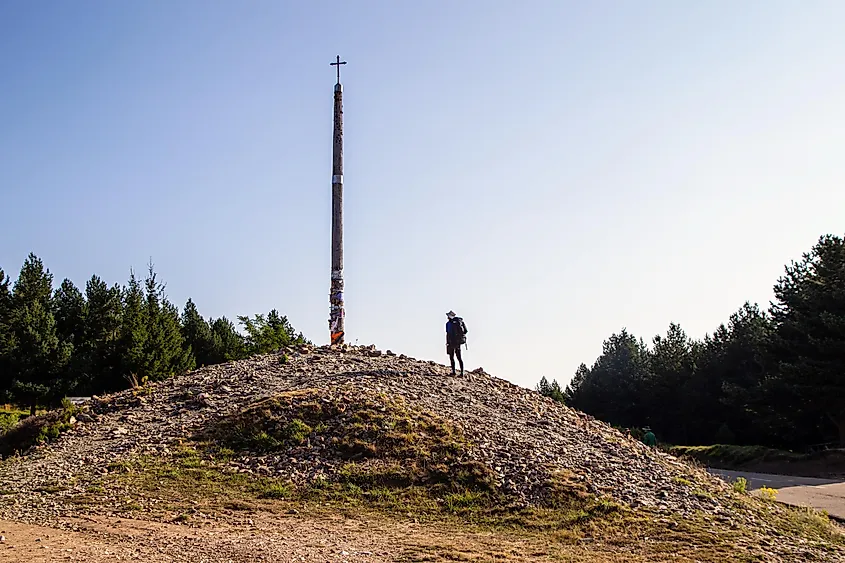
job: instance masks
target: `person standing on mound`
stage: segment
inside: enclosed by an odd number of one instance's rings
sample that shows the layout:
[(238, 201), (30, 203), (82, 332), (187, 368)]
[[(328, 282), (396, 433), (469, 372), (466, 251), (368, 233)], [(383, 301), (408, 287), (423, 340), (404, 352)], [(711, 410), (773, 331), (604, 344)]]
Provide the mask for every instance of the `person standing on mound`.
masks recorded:
[(446, 324), (446, 338), (447, 354), (449, 355), (452, 371), (452, 376), (456, 375), (455, 366), (455, 356), (457, 356), (460, 368), (460, 375), (463, 376), (464, 372), (464, 365), (461, 354), (461, 345), (466, 344), (466, 338), (467, 328), (462, 318), (457, 316), (453, 311), (448, 311), (447, 316), (448, 320)]

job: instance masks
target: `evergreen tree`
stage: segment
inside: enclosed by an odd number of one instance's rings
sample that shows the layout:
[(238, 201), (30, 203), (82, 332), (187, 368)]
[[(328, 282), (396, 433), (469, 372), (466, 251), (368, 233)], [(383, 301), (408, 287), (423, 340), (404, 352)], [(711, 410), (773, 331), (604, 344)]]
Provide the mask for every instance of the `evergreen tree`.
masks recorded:
[[(712, 335), (706, 335), (702, 341), (693, 343), (691, 352), (696, 367), (681, 391), (684, 395), (685, 405), (683, 417), (685, 443), (707, 444), (711, 442), (718, 427), (724, 418), (722, 406), (719, 400), (721, 395), (725, 368), (725, 361), (731, 342), (731, 336), (728, 327), (722, 323)], [(659, 403), (655, 402), (655, 408), (659, 408)]]
[(156, 381), (193, 369), (194, 362), (189, 350), (183, 347), (182, 336), (178, 309), (167, 300), (164, 292), (165, 286), (158, 282), (152, 264), (150, 264), (145, 282), (146, 293), (145, 300), (147, 335), (143, 352), (143, 366), (140, 373), (151, 380)]
[(643, 399), (643, 403), (647, 404), (648, 417), (652, 427), (668, 440), (677, 443), (686, 443), (688, 434), (685, 414), (695, 399), (689, 392), (689, 384), (695, 368), (695, 361), (693, 355), (693, 345), (679, 324), (671, 323), (665, 336), (654, 336), (650, 361), (650, 366), (644, 388), (646, 395)]
[(234, 324), (224, 316), (210, 322), (210, 326), (212, 334), (212, 350), (210, 359), (210, 363), (221, 363), (246, 358), (248, 354), (243, 336), (238, 333)]
[(576, 399), (579, 408), (585, 412), (613, 424), (624, 426), (638, 426), (649, 423), (648, 402), (646, 398), (647, 383), (651, 377), (649, 352), (645, 343), (623, 329), (619, 334), (615, 334), (603, 343), (603, 352), (586, 375), (578, 388)]
[(783, 433), (793, 434), (783, 420), (783, 413), (780, 408), (774, 409), (771, 402), (775, 397), (768, 385), (771, 375), (775, 373), (776, 367), (771, 360), (770, 349), (773, 332), (772, 319), (756, 304), (746, 303), (731, 316), (727, 326), (726, 337), (720, 341), (721, 349), (718, 354), (718, 366), (710, 366), (711, 376), (719, 382), (718, 391), (717, 405), (710, 407), (712, 412), (719, 412), (718, 418), (712, 421), (710, 430), (718, 432), (722, 424), (735, 436), (736, 442), (752, 444), (762, 443), (786, 445), (782, 438), (792, 439)]
[(12, 292), (12, 310), (10, 318), (10, 332), (14, 341), (11, 357), (13, 378), (11, 392), (13, 400), (24, 405), (29, 405), (33, 414), (38, 403), (54, 400), (60, 392), (59, 375), (67, 364), (72, 351), (72, 344), (61, 342), (57, 333), (56, 321), (52, 309), (52, 275), (45, 269), (41, 260), (31, 253), (25, 262)]
[(581, 387), (590, 376), (590, 371), (586, 364), (581, 363), (575, 374), (563, 393), (563, 399), (566, 404), (574, 408), (582, 410), (579, 400)]
[[(775, 300), (768, 314), (755, 304), (745, 303), (729, 319), (701, 341), (691, 341), (678, 324), (671, 324), (666, 335), (655, 336), (650, 350), (624, 331), (606, 341), (601, 355), (590, 370), (582, 363), (563, 395), (567, 404), (616, 425), (652, 425), (672, 442), (702, 444), (727, 441), (740, 444), (762, 444), (777, 447), (792, 447), (838, 439), (845, 446), (845, 323), (845, 241), (838, 236), (824, 236), (800, 262), (789, 265), (775, 287)], [(553, 395), (553, 384), (542, 378), (537, 390)]]
[(12, 343), (9, 324), (11, 319), (12, 305), (12, 297), (10, 289), (10, 279), (0, 267), (0, 400), (5, 400), (10, 389), (12, 380), (12, 376), (10, 362)]
[(120, 372), (125, 379), (134, 377), (140, 380), (146, 373), (146, 357), (145, 352), (147, 348), (148, 330), (147, 310), (144, 293), (140, 283), (133, 272), (130, 272), (130, 277), (127, 285), (122, 292), (122, 302), (123, 316), (119, 334), (118, 353), (120, 360)]
[(83, 371), (82, 360), (80, 352), (83, 348), (86, 319), (86, 304), (84, 296), (69, 279), (65, 279), (60, 286), (54, 293), (53, 298), (54, 315), (56, 320), (56, 332), (61, 342), (71, 345), (73, 352), (64, 370), (60, 375), (60, 386), (65, 393), (76, 387), (78, 382), (83, 378)]
[(215, 342), (211, 327), (199, 313), (193, 301), (189, 298), (182, 313), (181, 325), (184, 344), (193, 356), (198, 367), (217, 363), (215, 356)]
[(86, 301), (83, 295), (70, 279), (65, 279), (54, 294), (53, 300), (57, 334), (63, 341), (77, 346), (81, 342), (84, 333)]
[(560, 402), (564, 402), (564, 395), (557, 381), (553, 380), (550, 384), (545, 377), (542, 377), (536, 389), (540, 394), (548, 397)]
[(275, 335), (281, 335), (277, 338), (288, 341), (283, 345), (295, 345), (308, 343), (301, 332), (297, 333), (293, 326), (288, 320), (286, 316), (280, 316), (277, 310), (273, 308), (268, 315), (267, 320), (267, 324), (271, 332)]
[(238, 318), (247, 333), (246, 346), (249, 354), (263, 354), (277, 351), (283, 347), (307, 342), (302, 333), (297, 334), (287, 318), (280, 316), (277, 310), (273, 309), (267, 316), (256, 314), (253, 319), (245, 316), (239, 316)]
[(125, 386), (125, 381), (121, 376), (120, 340), (123, 320), (123, 307), (121, 297), (121, 288), (117, 285), (110, 288), (95, 274), (86, 284), (86, 292), (87, 308), (85, 334), (83, 348), (80, 353), (83, 374), (77, 392), (84, 394), (91, 394), (117, 390)]
[(776, 340), (779, 383), (791, 394), (793, 411), (808, 414), (814, 413), (830, 425), (841, 445), (845, 446), (845, 334), (845, 240), (839, 236), (829, 235), (820, 238), (810, 252), (804, 254), (800, 262), (789, 264), (774, 288), (776, 302), (772, 304), (771, 313), (776, 325)]
[(254, 319), (241, 318), (249, 332), (248, 342), (225, 317), (206, 322), (190, 298), (182, 314), (168, 299), (151, 263), (142, 284), (131, 271), (128, 285), (108, 287), (96, 274), (87, 282), (84, 295), (68, 278), (53, 292), (52, 275), (32, 253), (21, 269), (21, 274), (11, 291), (9, 278), (0, 269), (0, 398), (31, 406), (52, 402), (63, 394), (95, 394), (123, 389), (130, 383), (161, 379), (193, 369), (197, 359), (204, 365), (245, 358), (251, 354), (276, 350), (283, 346), (307, 342), (301, 332), (297, 333), (289, 321), (274, 309), (266, 316), (256, 315)]

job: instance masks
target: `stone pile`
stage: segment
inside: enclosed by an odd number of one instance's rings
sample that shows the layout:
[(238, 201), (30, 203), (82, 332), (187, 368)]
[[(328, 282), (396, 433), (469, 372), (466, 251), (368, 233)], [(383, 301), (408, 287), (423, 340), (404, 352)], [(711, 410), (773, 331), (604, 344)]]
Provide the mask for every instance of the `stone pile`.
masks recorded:
[[(169, 454), (175, 442), (188, 439), (222, 417), (233, 414), (257, 401), (292, 389), (334, 389), (351, 383), (359, 389), (403, 397), (410, 405), (433, 412), (459, 426), (474, 445), (468, 455), (494, 469), (502, 489), (526, 505), (536, 504), (550, 475), (563, 470), (590, 491), (628, 505), (689, 514), (699, 510), (719, 515), (729, 489), (723, 482), (664, 453), (649, 448), (605, 424), (532, 391), (491, 376), (480, 369), (460, 377), (450, 376), (448, 367), (366, 347), (333, 348), (304, 346), (279, 353), (208, 367), (148, 387), (90, 399), (74, 427), (52, 444), (44, 445), (0, 465), (0, 489), (9, 494), (0, 496), (0, 518), (46, 523), (75, 510), (65, 499), (85, 491), (85, 483), (109, 471), (110, 464), (145, 453)], [(289, 476), (297, 480), (315, 478), (325, 469), (313, 455), (246, 456), (233, 462), (240, 471)]]

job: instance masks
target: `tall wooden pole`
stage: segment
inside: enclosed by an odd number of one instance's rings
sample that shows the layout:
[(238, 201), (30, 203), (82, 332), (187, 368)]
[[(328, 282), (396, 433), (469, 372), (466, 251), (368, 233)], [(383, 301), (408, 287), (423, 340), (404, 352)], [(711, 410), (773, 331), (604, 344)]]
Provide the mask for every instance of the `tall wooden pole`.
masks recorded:
[(340, 80), (340, 66), (347, 63), (337, 56), (336, 62), (330, 64), (337, 67), (337, 82), (334, 88), (333, 164), (332, 169), (332, 225), (331, 258), (330, 316), (329, 321), (331, 344), (337, 345), (343, 344), (345, 335), (344, 322), (345, 313), (344, 308), (343, 249), (343, 138), (342, 101), (342, 86)]

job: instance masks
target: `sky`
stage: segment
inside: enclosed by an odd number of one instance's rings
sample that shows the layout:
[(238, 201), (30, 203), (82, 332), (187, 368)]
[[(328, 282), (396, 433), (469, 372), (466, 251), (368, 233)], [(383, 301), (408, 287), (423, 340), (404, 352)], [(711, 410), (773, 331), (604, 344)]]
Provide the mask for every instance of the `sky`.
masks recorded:
[(181, 307), (190, 296), (206, 317), (250, 315), (276, 308), (317, 345), (328, 343), (330, 260), (332, 102), (335, 55), (343, 57), (346, 340), (446, 364), (444, 325), (450, 308), (463, 317), (469, 329), (466, 365), (532, 388), (542, 376), (567, 383), (580, 363), (593, 364), (605, 339), (623, 328), (648, 341), (676, 321), (695, 339), (713, 331), (747, 300), (767, 306), (783, 266), (808, 251), (821, 235), (845, 233), (845, 33), (845, 3), (837, 1), (502, 1), (354, 2), (212, 1), (2, 0), (0, 9), (0, 266), (14, 278), (30, 251), (41, 257), (58, 282), (67, 277), (80, 286), (94, 273), (110, 283), (122, 283), (152, 260), (171, 300)]

